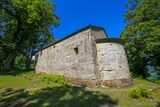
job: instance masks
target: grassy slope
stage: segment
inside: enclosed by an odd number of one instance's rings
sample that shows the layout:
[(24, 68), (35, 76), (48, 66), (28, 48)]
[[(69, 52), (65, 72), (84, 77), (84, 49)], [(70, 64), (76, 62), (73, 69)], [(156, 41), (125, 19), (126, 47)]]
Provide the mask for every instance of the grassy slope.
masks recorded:
[[(138, 105), (142, 106), (140, 105), (146, 106), (144, 105), (149, 106), (155, 106), (160, 103), (160, 85), (159, 84), (151, 83), (153, 82), (148, 82), (147, 80), (136, 78), (137, 79), (133, 79), (134, 84), (130, 87), (118, 89), (114, 88), (102, 89), (98, 89), (101, 93), (110, 95), (113, 99), (116, 99), (116, 97), (118, 101), (118, 105), (121, 106), (140, 106)], [(145, 98), (135, 99), (128, 97), (129, 92), (130, 92), (135, 89), (142, 88), (149, 89), (153, 86), (158, 86), (159, 88), (155, 93), (152, 93), (152, 98), (148, 99)], [(97, 90), (96, 88), (95, 90)]]
[(4, 74), (0, 74), (0, 107), (6, 107), (11, 106), (15, 107), (26, 106), (31, 107), (40, 106), (49, 107), (47, 106), (56, 107), (97, 107), (118, 106), (152, 106), (150, 107), (156, 106), (160, 106), (160, 88), (154, 93), (152, 94), (152, 98), (148, 99), (143, 98), (136, 100), (138, 99), (133, 99), (128, 97), (128, 94), (131, 90), (144, 87), (142, 88), (150, 89), (150, 87), (155, 86), (156, 86), (160, 87), (160, 85), (155, 83), (149, 82), (143, 79), (134, 79), (134, 83), (131, 87), (118, 89), (114, 88), (96, 88), (94, 89), (71, 86), (62, 85), (54, 83), (50, 83), (48, 84), (44, 82), (37, 82), (32, 80), (28, 80), (21, 77), (17, 75), (2, 73)]

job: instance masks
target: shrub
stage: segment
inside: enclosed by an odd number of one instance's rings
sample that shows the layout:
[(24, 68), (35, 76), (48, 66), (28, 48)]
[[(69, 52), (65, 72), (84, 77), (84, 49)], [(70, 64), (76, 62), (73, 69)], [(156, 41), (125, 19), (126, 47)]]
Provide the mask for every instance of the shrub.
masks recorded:
[(160, 79), (151, 78), (147, 78), (148, 81), (155, 83), (160, 84)]
[(38, 77), (38, 80), (44, 82), (48, 83), (53, 82), (61, 84), (67, 84), (67, 83), (64, 76), (56, 75), (42, 74)]
[(35, 72), (33, 71), (29, 71), (31, 72), (27, 72), (20, 74), (20, 76), (29, 80), (34, 76), (35, 76)]
[(139, 90), (134, 90), (129, 93), (129, 97), (134, 98), (140, 98), (141, 96), (141, 92), (140, 94)]
[(57, 75), (43, 74), (38, 74), (32, 71), (33, 72), (27, 72), (20, 75), (22, 77), (30, 80), (34, 80), (39, 82), (52, 83), (50, 82), (58, 83), (63, 85), (67, 84), (67, 82), (64, 76)]
[(151, 91), (143, 88), (139, 88), (139, 89), (134, 90), (129, 93), (129, 97), (133, 98), (137, 98), (135, 99), (142, 97), (149, 98), (151, 94)]
[(143, 88), (140, 88), (139, 91), (140, 92), (142, 97), (149, 98), (150, 94), (151, 96), (151, 91)]

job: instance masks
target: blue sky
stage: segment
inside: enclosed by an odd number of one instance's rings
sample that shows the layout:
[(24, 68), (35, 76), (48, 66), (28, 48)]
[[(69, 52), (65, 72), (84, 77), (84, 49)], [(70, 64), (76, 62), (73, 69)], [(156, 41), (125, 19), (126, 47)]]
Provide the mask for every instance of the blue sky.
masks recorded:
[(124, 27), (125, 26), (123, 14), (124, 14), (126, 9), (125, 6), (128, 0), (54, 0), (57, 6), (56, 7), (56, 13), (60, 18), (60, 26), (57, 28), (53, 28), (53, 33), (55, 38), (59, 39), (64, 37), (73, 32), (80, 29), (81, 28), (91, 24), (92, 25), (104, 27), (107, 33), (110, 38), (118, 38), (120, 34), (120, 33)]

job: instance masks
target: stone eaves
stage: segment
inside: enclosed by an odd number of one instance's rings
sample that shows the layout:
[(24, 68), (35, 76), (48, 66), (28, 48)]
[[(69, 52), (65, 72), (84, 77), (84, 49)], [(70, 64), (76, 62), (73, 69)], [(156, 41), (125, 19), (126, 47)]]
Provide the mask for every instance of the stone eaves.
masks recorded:
[(124, 44), (126, 42), (122, 39), (116, 38), (104, 38), (100, 39), (96, 39), (96, 43), (104, 43), (108, 42), (115, 43)]

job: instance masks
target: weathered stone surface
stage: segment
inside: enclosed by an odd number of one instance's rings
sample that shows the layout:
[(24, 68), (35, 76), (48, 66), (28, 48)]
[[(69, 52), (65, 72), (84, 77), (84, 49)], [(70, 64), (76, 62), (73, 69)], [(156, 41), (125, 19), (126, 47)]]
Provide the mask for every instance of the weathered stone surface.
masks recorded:
[[(70, 82), (75, 84), (87, 86), (99, 86), (106, 81), (114, 80), (131, 79), (130, 74), (129, 72), (127, 60), (123, 46), (123, 44), (119, 43), (120, 42), (116, 43), (116, 38), (114, 41), (110, 42), (105, 42), (106, 40), (102, 42), (96, 42), (98, 38), (99, 39), (107, 39), (107, 36), (104, 30), (100, 27), (89, 26), (85, 28), (84, 28), (79, 31), (75, 32), (64, 39), (46, 48), (45, 48), (37, 53), (38, 57), (36, 67), (36, 71), (39, 72), (43, 72), (53, 74), (63, 75), (67, 77)], [(124, 82), (122, 82), (117, 85), (121, 85), (125, 83)], [(132, 82), (127, 81), (129, 86)], [(113, 85), (108, 85), (111, 86)]]
[(150, 91), (155, 92), (159, 89), (158, 88), (157, 86), (152, 86), (150, 89)]
[(101, 73), (101, 80), (109, 80), (116, 79), (131, 78), (130, 76), (127, 60), (126, 56), (125, 51), (122, 44), (110, 42), (105, 42), (101, 43), (97, 43), (98, 60), (99, 66), (99, 70)]
[(121, 79), (116, 79), (108, 80), (104, 80), (101, 82), (101, 86), (104, 87), (114, 87), (118, 88), (125, 87), (132, 85), (132, 78), (125, 78)]
[(100, 86), (99, 82), (95, 80), (91, 80), (87, 79), (76, 78), (66, 77), (66, 80), (70, 83), (75, 85), (79, 85), (85, 87), (94, 87), (92, 88), (99, 87)]

